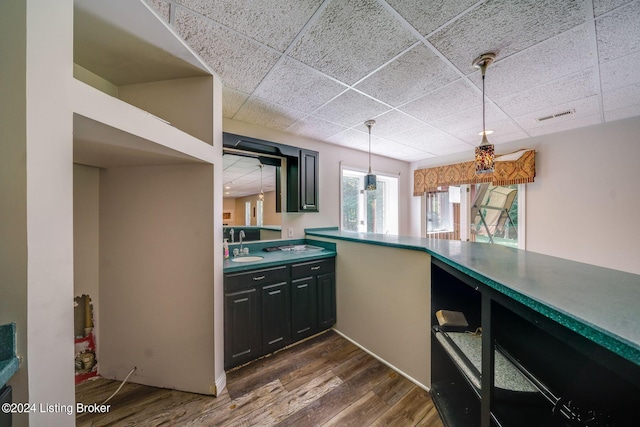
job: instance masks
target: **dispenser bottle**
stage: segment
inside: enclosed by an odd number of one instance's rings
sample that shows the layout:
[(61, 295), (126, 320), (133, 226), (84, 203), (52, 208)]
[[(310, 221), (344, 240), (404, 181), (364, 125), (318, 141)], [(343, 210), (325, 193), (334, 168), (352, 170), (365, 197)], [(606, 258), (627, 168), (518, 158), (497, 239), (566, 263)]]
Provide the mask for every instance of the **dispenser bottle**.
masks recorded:
[(229, 257), (229, 250), (228, 239), (225, 238), (224, 240), (223, 247), (224, 255), (224, 259), (230, 258)]

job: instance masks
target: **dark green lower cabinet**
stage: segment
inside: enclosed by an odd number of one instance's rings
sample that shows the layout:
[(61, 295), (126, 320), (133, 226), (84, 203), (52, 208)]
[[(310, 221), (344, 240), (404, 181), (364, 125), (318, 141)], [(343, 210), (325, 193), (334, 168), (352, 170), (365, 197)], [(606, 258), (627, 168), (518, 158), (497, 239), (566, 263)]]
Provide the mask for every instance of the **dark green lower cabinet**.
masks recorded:
[(285, 282), (262, 287), (262, 347), (264, 353), (270, 353), (286, 345), (290, 342), (290, 306), (289, 287), (288, 283)]
[(239, 365), (260, 356), (262, 352), (261, 332), (259, 327), (258, 316), (258, 294), (256, 288), (249, 289), (225, 295), (225, 311), (224, 315), (225, 329), (225, 368)]
[(307, 337), (316, 332), (317, 318), (317, 305), (316, 282), (315, 278), (311, 277), (294, 280), (292, 282), (292, 337), (294, 341)]
[(331, 327), (336, 321), (336, 295), (335, 260), (331, 258), (307, 262), (277, 266), (238, 273), (225, 274), (224, 332), (225, 348), (225, 369), (229, 369), (271, 353), (285, 346)]
[(317, 275), (318, 314), (318, 329), (323, 330), (329, 328), (336, 322), (336, 292), (335, 273), (329, 273), (325, 274)]

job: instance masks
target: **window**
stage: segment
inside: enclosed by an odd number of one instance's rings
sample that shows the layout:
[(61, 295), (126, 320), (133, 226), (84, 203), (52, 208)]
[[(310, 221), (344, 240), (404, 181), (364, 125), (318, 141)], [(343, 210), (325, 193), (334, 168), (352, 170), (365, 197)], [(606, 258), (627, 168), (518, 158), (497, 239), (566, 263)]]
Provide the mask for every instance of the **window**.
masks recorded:
[(491, 184), (475, 184), (471, 189), (470, 240), (480, 242), (491, 243), (520, 248), (524, 248), (524, 222), (521, 218), (524, 214), (523, 204), (524, 200), (524, 185), (495, 186)]
[(427, 220), (426, 229), (427, 235), (437, 233), (451, 233), (459, 228), (459, 222), (455, 220), (456, 214), (456, 209), (459, 213), (459, 206), (453, 206), (460, 203), (460, 187), (451, 186), (448, 191), (427, 194), (426, 199), (427, 207), (426, 205)]
[(364, 172), (348, 169), (342, 169), (341, 188), (341, 229), (347, 231), (366, 232), (388, 234), (398, 234), (398, 178), (389, 176), (377, 175), (377, 189), (373, 191), (364, 191)]

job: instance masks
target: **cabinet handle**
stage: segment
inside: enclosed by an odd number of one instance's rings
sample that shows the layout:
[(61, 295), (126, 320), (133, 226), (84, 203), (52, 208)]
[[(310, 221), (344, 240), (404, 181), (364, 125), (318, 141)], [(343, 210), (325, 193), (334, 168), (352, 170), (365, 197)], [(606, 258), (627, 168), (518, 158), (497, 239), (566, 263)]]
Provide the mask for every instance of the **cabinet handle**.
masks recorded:
[(320, 268), (320, 266), (315, 266), (310, 268), (312, 269), (310, 270), (319, 270)]
[(255, 281), (259, 281), (264, 279), (265, 278), (264, 274), (263, 276), (259, 276), (253, 277), (254, 282)]
[(281, 293), (281, 290), (275, 290), (277, 291), (273, 291), (269, 292), (269, 295), (275, 295)]

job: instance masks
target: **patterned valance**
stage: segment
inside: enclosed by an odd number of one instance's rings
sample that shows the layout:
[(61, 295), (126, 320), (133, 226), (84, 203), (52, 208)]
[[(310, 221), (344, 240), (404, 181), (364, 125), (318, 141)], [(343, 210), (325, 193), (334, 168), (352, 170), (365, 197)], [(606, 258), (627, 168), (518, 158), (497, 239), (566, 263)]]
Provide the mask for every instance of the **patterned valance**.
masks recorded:
[(526, 150), (516, 160), (505, 160), (513, 155), (509, 155), (496, 158), (494, 172), (476, 176), (474, 160), (467, 162), (416, 170), (414, 172), (414, 196), (420, 196), (428, 192), (437, 192), (439, 188), (456, 185), (490, 182), (496, 185), (505, 185), (529, 183), (534, 182), (535, 172), (535, 150)]

